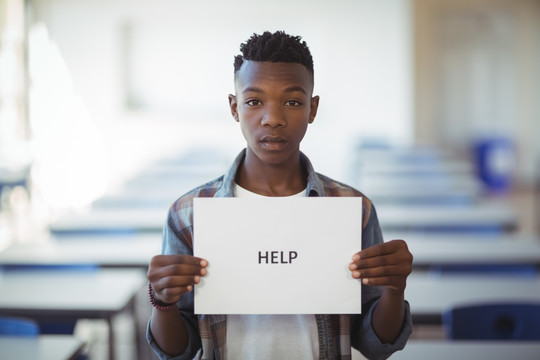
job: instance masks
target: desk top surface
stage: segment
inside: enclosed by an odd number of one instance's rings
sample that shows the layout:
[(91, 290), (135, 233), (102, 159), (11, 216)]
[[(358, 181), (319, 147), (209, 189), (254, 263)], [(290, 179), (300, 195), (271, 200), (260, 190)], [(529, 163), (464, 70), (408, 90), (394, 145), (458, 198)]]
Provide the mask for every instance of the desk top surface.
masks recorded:
[(0, 336), (0, 360), (10, 360), (14, 359), (23, 360), (69, 360), (80, 351), (84, 344), (82, 341), (71, 335), (40, 335), (36, 337), (24, 337)]
[(525, 342), (509, 341), (505, 342), (489, 341), (456, 341), (434, 340), (410, 340), (407, 344), (404, 350), (396, 352), (391, 359), (408, 360), (427, 359), (450, 360), (476, 360), (480, 359), (503, 360), (513, 359), (528, 360), (538, 359), (540, 352), (540, 342)]
[(144, 271), (137, 269), (97, 269), (88, 271), (48, 270), (6, 271), (0, 272), (0, 312), (4, 314), (20, 315), (45, 314), (72, 313), (77, 314), (81, 317), (91, 317), (117, 313), (126, 308), (137, 293), (143, 289), (146, 278)]
[(382, 226), (399, 224), (408, 225), (470, 225), (493, 224), (512, 224), (518, 221), (517, 210), (507, 204), (499, 203), (491, 204), (487, 203), (468, 206), (450, 206), (422, 205), (416, 206), (390, 205), (376, 206), (379, 219)]
[(540, 302), (540, 277), (488, 275), (434, 275), (422, 272), (413, 272), (408, 279), (404, 297), (409, 301), (412, 315), (437, 316), (454, 306), (470, 303), (483, 303), (504, 301), (535, 302)]
[[(517, 213), (515, 209), (506, 205), (483, 204), (459, 207), (437, 206), (394, 206), (388, 205), (377, 207), (378, 216), (382, 227), (406, 226), (448, 226), (515, 225), (517, 221)], [(51, 231), (82, 231), (96, 229), (125, 229), (161, 231), (165, 223), (168, 208), (146, 208), (142, 207), (130, 208), (114, 207), (116, 208), (96, 208), (89, 212), (70, 216), (61, 219), (50, 226)]]
[(161, 234), (155, 234), (124, 236), (65, 236), (65, 238), (54, 238), (35, 243), (14, 243), (0, 253), (0, 265), (5, 264), (11, 265), (16, 264), (95, 264), (100, 266), (121, 267), (147, 267), (152, 256), (156, 255), (161, 253)]
[(166, 221), (168, 208), (152, 208), (139, 207), (135, 208), (97, 208), (87, 213), (83, 213), (67, 216), (50, 225), (51, 231), (85, 231), (99, 229), (124, 229), (161, 231)]
[(385, 234), (385, 239), (401, 238), (405, 239), (410, 250), (414, 257), (413, 265), (468, 264), (540, 264), (540, 239), (533, 236), (522, 236), (502, 234), (498, 235), (473, 236), (461, 235), (447, 236), (435, 235), (431, 236), (422, 235), (392, 234)]

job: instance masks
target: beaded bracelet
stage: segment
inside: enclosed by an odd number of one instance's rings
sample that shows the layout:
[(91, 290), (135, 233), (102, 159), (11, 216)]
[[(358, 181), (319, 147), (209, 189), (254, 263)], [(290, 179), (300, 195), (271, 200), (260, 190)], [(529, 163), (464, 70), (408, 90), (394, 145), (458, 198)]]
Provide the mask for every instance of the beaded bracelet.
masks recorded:
[(155, 294), (150, 282), (148, 284), (148, 291), (150, 302), (154, 308), (161, 310), (166, 310), (171, 308), (177, 304), (175, 303), (166, 303), (159, 300), (155, 298)]

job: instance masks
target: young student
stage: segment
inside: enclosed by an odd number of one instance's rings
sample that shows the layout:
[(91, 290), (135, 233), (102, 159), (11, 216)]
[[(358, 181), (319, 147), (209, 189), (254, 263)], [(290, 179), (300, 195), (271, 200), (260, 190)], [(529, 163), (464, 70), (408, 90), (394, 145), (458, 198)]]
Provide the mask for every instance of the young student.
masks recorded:
[[(161, 359), (346, 359), (351, 357), (351, 345), (370, 359), (383, 359), (404, 347), (412, 329), (409, 307), (404, 298), (407, 277), (412, 270), (412, 256), (403, 240), (383, 241), (375, 209), (370, 200), (357, 190), (315, 172), (310, 162), (299, 148), (308, 127), (315, 119), (320, 97), (312, 95), (314, 83), (313, 60), (306, 44), (301, 38), (279, 31), (274, 33), (255, 34), (240, 47), (241, 55), (236, 56), (234, 64), (235, 95), (229, 95), (230, 110), (234, 119), (238, 122), (248, 147), (240, 153), (226, 174), (185, 194), (171, 205), (163, 234), (163, 254), (152, 257), (148, 272), (150, 301), (154, 307), (147, 331), (147, 341)], [(363, 225), (362, 250), (353, 255), (349, 267), (353, 278), (362, 280), (362, 315), (194, 315), (192, 289), (207, 273), (208, 259), (193, 257), (193, 198), (198, 197), (231, 197), (235, 196), (363, 196)], [(320, 296), (333, 296), (320, 284)]]

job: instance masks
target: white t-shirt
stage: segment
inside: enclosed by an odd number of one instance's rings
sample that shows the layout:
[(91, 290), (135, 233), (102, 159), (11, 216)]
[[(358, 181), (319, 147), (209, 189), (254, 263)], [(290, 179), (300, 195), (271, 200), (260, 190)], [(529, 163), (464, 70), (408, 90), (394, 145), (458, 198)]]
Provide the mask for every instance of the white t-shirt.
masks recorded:
[[(225, 359), (251, 359), (262, 360), (285, 359), (303, 359), (310, 360), (319, 358), (319, 343), (317, 327), (315, 316), (310, 314), (300, 314), (298, 315), (227, 315), (227, 320), (225, 352)], [(236, 185), (235, 191), (237, 197), (258, 197), (263, 195), (256, 194)], [(292, 196), (305, 196), (305, 190)]]

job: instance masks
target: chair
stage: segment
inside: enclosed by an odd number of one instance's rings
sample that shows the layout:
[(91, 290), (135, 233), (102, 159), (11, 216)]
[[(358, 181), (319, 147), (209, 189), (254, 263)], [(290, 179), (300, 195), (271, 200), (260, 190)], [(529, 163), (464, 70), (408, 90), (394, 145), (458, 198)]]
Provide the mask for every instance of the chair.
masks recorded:
[(27, 337), (36, 336), (39, 334), (39, 325), (35, 321), (28, 319), (24, 318), (12, 317), (0, 317), (0, 336), (4, 335), (15, 336), (29, 336)]
[(479, 304), (455, 307), (443, 313), (442, 318), (442, 322), (447, 331), (448, 338), (458, 340), (540, 340), (540, 303), (493, 303), (491, 304)]

